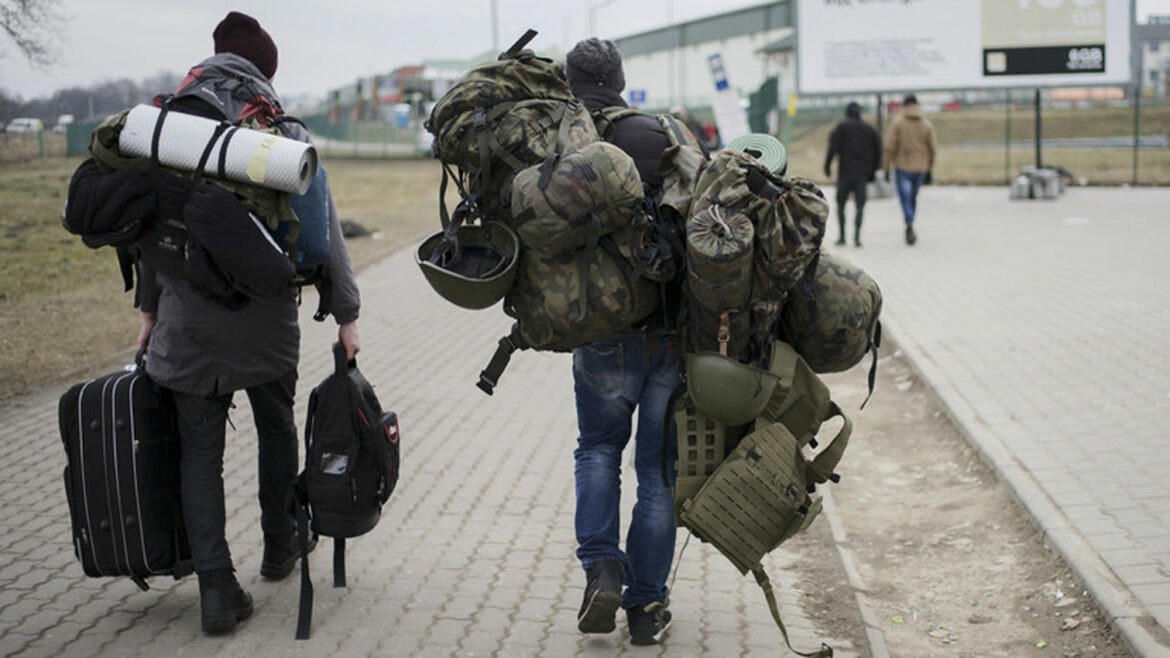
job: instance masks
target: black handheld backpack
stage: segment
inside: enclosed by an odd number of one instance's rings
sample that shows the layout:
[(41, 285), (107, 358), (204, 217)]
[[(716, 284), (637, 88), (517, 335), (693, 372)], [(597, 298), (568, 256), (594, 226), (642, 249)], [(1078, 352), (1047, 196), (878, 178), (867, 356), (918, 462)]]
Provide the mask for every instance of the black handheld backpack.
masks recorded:
[(384, 412), (370, 384), (358, 369), (355, 360), (347, 360), (345, 345), (338, 343), (333, 350), (336, 369), (311, 392), (305, 429), (306, 463), (294, 486), (294, 501), (301, 555), (302, 579), (296, 639), (308, 639), (311, 625), (313, 592), (308, 563), (309, 532), (334, 538), (334, 587), (345, 587), (345, 539), (369, 533), (379, 521), (383, 504), (388, 500), (399, 478), (399, 432), (397, 416), (393, 411)]

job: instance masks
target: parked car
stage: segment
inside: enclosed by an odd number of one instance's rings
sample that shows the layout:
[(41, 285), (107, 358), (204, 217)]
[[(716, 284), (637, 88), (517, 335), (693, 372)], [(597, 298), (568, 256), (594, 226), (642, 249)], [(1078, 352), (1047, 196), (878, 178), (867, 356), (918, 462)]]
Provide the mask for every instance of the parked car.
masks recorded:
[(43, 130), (43, 122), (38, 118), (20, 117), (14, 119), (7, 124), (6, 131), (10, 133), (17, 133), (38, 132)]

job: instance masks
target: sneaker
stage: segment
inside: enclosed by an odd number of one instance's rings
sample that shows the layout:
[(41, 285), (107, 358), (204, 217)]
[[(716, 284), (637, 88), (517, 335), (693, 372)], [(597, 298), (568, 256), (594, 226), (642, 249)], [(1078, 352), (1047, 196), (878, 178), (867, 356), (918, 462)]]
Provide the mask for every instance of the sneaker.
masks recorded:
[(622, 602), (621, 589), (624, 576), (624, 568), (618, 560), (608, 559), (600, 562), (586, 572), (587, 583), (581, 608), (578, 617), (578, 629), (584, 633), (610, 633), (616, 628), (615, 615)]
[(239, 622), (251, 616), (253, 612), (252, 596), (241, 587), (231, 569), (217, 569), (198, 574), (200, 594), (201, 624), (204, 632), (210, 634), (225, 633), (234, 630)]
[[(265, 535), (263, 555), (260, 570), (260, 574), (264, 579), (276, 581), (282, 580), (291, 574), (300, 555), (298, 535), (294, 533), (284, 537)], [(311, 531), (307, 550), (311, 553), (317, 544), (317, 534)]]
[(641, 646), (658, 644), (664, 636), (671, 625), (672, 615), (663, 602), (653, 602), (646, 605), (626, 609), (630, 636), (632, 644)]
[(908, 245), (914, 245), (916, 241), (916, 235), (914, 230), (911, 225), (907, 225), (905, 232), (905, 240)]

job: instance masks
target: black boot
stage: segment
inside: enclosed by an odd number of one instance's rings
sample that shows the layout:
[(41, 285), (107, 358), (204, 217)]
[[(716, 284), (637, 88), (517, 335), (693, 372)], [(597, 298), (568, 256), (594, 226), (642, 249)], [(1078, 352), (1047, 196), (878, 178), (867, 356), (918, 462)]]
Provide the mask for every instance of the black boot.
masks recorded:
[(838, 213), (839, 237), (835, 244), (843, 246), (847, 244), (846, 237), (846, 221), (844, 215), (843, 210), (839, 210)]
[[(264, 535), (264, 548), (260, 571), (262, 578), (269, 580), (282, 580), (291, 574), (300, 555), (300, 549), (297, 533), (284, 536)], [(310, 532), (308, 543), (308, 551), (312, 553), (317, 543), (317, 536), (315, 532)]]
[(232, 569), (217, 569), (198, 574), (200, 593), (201, 619), (203, 632), (211, 634), (231, 632), (239, 622), (253, 615), (252, 597), (239, 584)]
[(859, 211), (855, 219), (854, 246), (858, 248), (863, 247), (860, 239), (860, 234), (862, 222), (862, 217)]

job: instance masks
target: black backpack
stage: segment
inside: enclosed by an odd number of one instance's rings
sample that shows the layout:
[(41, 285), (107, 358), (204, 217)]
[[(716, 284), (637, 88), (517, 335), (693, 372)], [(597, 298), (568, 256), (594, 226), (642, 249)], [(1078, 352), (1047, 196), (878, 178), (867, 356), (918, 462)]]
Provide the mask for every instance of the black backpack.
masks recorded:
[(355, 360), (347, 360), (345, 347), (340, 343), (334, 346), (335, 371), (311, 391), (305, 428), (306, 465), (294, 484), (294, 503), (301, 554), (302, 579), (296, 639), (308, 639), (311, 625), (313, 592), (309, 571), (309, 531), (334, 538), (334, 587), (345, 587), (345, 539), (368, 533), (378, 522), (383, 504), (388, 500), (399, 478), (399, 429), (395, 412), (384, 412), (370, 384), (358, 369)]

